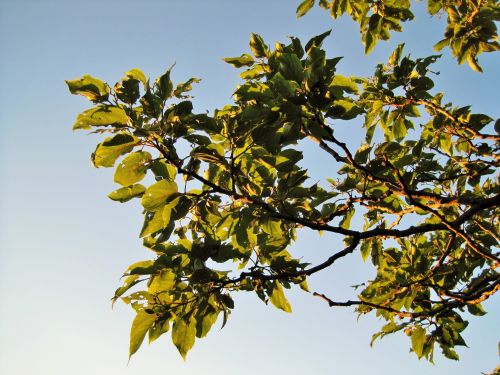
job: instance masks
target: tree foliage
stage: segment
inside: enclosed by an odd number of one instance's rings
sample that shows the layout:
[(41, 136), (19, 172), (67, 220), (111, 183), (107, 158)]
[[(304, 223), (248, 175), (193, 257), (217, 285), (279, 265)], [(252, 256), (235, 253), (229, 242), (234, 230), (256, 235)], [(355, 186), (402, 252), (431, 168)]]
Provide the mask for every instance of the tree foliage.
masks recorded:
[[(71, 93), (85, 96), (94, 106), (78, 115), (74, 128), (110, 135), (96, 147), (91, 159), (95, 167), (115, 167), (114, 181), (122, 187), (108, 194), (112, 200), (123, 202), (140, 198), (145, 219), (140, 234), (145, 247), (154, 253), (154, 258), (132, 264), (124, 273), (123, 284), (113, 296), (131, 305), (137, 314), (131, 329), (130, 355), (137, 351), (147, 334), (150, 343), (171, 329), (172, 340), (183, 358), (197, 339), (205, 336), (220, 316), (224, 325), (234, 307), (232, 295), (240, 291), (255, 292), (259, 298), (286, 312), (292, 312), (284, 291), (296, 285), (308, 292), (307, 277), (332, 267), (337, 260), (355, 253), (375, 267), (377, 276), (363, 284), (351, 301), (336, 301), (321, 293), (314, 293), (332, 306), (354, 306), (360, 315), (373, 313), (386, 322), (372, 340), (402, 330), (410, 337), (412, 352), (431, 361), (436, 343), (447, 358), (459, 359), (454, 347), (466, 344), (460, 333), (467, 327), (466, 314), (483, 315), (482, 303), (500, 288), (498, 245), (499, 182), (498, 177), (499, 122), (468, 107), (445, 102), (443, 94), (434, 92), (432, 65), (439, 55), (413, 59), (404, 54), (404, 46), (399, 44), (385, 64), (378, 64), (372, 77), (349, 77), (337, 74), (338, 57), (328, 57), (321, 45), (331, 32), (324, 32), (303, 44), (296, 37), (270, 48), (258, 34), (251, 34), (250, 53), (224, 60), (241, 71), (242, 83), (234, 91), (234, 102), (210, 114), (194, 112), (189, 92), (197, 78), (174, 85), (170, 70), (152, 82), (139, 68), (130, 71), (112, 87), (91, 75), (67, 82)], [(400, 21), (412, 19), (408, 1), (319, 1), (335, 18), (346, 12), (359, 22), (368, 52), (378, 39), (388, 39), (390, 30), (400, 31)], [(431, 15), (445, 8), (449, 26), (486, 19), (492, 24), (499, 9), (493, 1), (428, 1)], [(327, 260), (312, 266), (289, 252), (300, 228), (309, 228), (339, 238)], [(313, 142), (332, 160), (332, 175), (327, 181), (312, 182), (302, 161), (301, 144)], [(456, 34), (445, 36), (455, 55), (460, 43), (480, 43), (466, 54), (474, 61), (486, 44), (496, 47), (496, 29), (491, 26), (485, 40), (468, 33), (459, 44)], [(352, 120), (349, 126), (363, 128), (365, 136), (355, 151), (335, 133), (335, 123)], [(299, 17), (312, 8), (314, 1), (303, 1), (298, 8)], [(451, 17), (455, 8), (458, 19)]]
[[(466, 61), (472, 69), (483, 72), (478, 62), (478, 55), (484, 52), (499, 51), (497, 28), (495, 22), (500, 20), (500, 8), (497, 0), (427, 0), (427, 11), (432, 16), (438, 16), (444, 13), (447, 17), (447, 24), (443, 39), (439, 40), (434, 46), (435, 50), (439, 51), (445, 47), (449, 47), (460, 65)], [(411, 0), (319, 0), (319, 6), (327, 10), (334, 19), (346, 14), (359, 24), (362, 37), (366, 52), (370, 52), (375, 46), (378, 40), (386, 40), (390, 38), (390, 32), (402, 32), (402, 23), (414, 19), (414, 15), (411, 10)], [(303, 0), (297, 8), (297, 16), (302, 18), (315, 4), (317, 0)]]

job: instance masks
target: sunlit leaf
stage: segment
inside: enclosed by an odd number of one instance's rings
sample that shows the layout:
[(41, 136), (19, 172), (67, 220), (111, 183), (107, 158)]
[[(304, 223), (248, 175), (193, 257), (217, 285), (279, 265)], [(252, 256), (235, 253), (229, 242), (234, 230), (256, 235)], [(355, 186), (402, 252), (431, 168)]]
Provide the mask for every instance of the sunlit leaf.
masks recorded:
[(103, 142), (98, 145), (92, 156), (92, 161), (95, 167), (113, 167), (116, 159), (122, 155), (131, 151), (138, 142), (137, 138), (129, 134), (123, 133), (119, 133), (112, 137), (108, 138)]
[(172, 340), (174, 344), (177, 348), (184, 360), (188, 352), (192, 347), (194, 345), (196, 333), (196, 322), (194, 318), (191, 317), (186, 320), (180, 318), (176, 318), (173, 325), (172, 334)]
[(92, 127), (106, 126), (123, 127), (127, 125), (130, 119), (122, 108), (113, 106), (102, 106), (98, 106), (85, 111), (79, 114), (73, 126), (73, 130), (84, 129), (88, 130)]
[(305, 0), (301, 2), (296, 11), (297, 17), (299, 18), (306, 14), (310, 9), (314, 6), (315, 0)]
[(266, 46), (264, 41), (260, 35), (253, 33), (251, 34), (250, 43), (250, 47), (255, 57), (259, 58), (266, 57), (268, 52), (268, 47)]
[(142, 198), (142, 206), (149, 211), (154, 211), (163, 206), (166, 202), (167, 198), (178, 191), (177, 185), (174, 181), (162, 180), (148, 187)]
[(412, 331), (411, 335), (412, 349), (419, 358), (423, 356), (424, 345), (426, 340), (426, 333), (425, 329), (419, 326), (418, 326)]
[(66, 83), (69, 89), (72, 94), (77, 94), (81, 95), (94, 102), (102, 102), (108, 99), (110, 89), (108, 85), (102, 81), (89, 75), (85, 75), (79, 79), (71, 80), (67, 80)]
[(279, 282), (273, 282), (272, 290), (270, 295), (269, 298), (270, 302), (276, 307), (286, 312), (292, 312), (291, 306), (285, 296), (283, 288)]
[(146, 190), (144, 186), (140, 184), (136, 184), (129, 186), (120, 188), (108, 194), (108, 197), (113, 200), (121, 202), (126, 202), (133, 198), (137, 197), (141, 197)]
[(143, 151), (137, 151), (129, 155), (117, 166), (114, 177), (114, 181), (124, 186), (129, 186), (142, 180), (146, 174), (146, 172), (149, 167), (149, 163), (152, 158), (150, 153)]
[(243, 66), (252, 66), (254, 62), (254, 60), (251, 55), (245, 54), (243, 54), (239, 57), (232, 57), (224, 58), (223, 60), (228, 63), (236, 67), (237, 68), (239, 68)]
[(139, 349), (143, 341), (146, 334), (157, 318), (156, 314), (149, 314), (143, 311), (139, 311), (136, 316), (132, 324), (130, 335), (130, 339), (129, 354), (130, 357)]

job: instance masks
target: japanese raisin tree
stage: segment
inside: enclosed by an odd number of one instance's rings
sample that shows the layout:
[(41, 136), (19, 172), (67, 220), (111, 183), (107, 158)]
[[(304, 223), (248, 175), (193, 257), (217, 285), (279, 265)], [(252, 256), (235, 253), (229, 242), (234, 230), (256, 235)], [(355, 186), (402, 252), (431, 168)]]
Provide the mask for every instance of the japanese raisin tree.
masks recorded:
[[(255, 292), (259, 298), (287, 312), (292, 310), (283, 290), (298, 286), (308, 292), (307, 278), (320, 271), (335, 272), (336, 260), (355, 255), (373, 264), (377, 274), (354, 292), (351, 300), (337, 301), (331, 296), (314, 292), (331, 306), (354, 306), (358, 314), (374, 313), (386, 322), (372, 339), (403, 330), (410, 337), (413, 353), (432, 361), (434, 347), (439, 346), (446, 358), (459, 359), (454, 347), (465, 344), (461, 332), (467, 327), (466, 314), (485, 315), (481, 303), (500, 289), (498, 242), (500, 122), (467, 106), (448, 103), (434, 90), (432, 66), (438, 55), (414, 59), (404, 55), (403, 45), (398, 46), (385, 64), (378, 64), (372, 77), (348, 77), (337, 74), (338, 57), (328, 57), (322, 47), (328, 31), (303, 44), (296, 37), (270, 48), (258, 34), (251, 34), (250, 53), (224, 60), (241, 70), (242, 82), (234, 92), (234, 102), (208, 113), (194, 113), (189, 91), (198, 78), (174, 85), (170, 70), (152, 82), (140, 69), (132, 69), (113, 87), (91, 75), (67, 82), (71, 93), (84, 95), (94, 106), (78, 115), (74, 128), (109, 134), (90, 157), (95, 167), (115, 167), (114, 181), (121, 186), (108, 196), (119, 203), (140, 198), (145, 213), (140, 238), (154, 256), (131, 265), (124, 274), (123, 285), (116, 290), (113, 300), (122, 299), (137, 311), (131, 328), (130, 355), (137, 351), (147, 334), (151, 342), (168, 331), (183, 358), (197, 339), (205, 336), (220, 316), (225, 323), (235, 305), (231, 296), (240, 291)], [(473, 69), (479, 70), (477, 56), (483, 51), (498, 50), (495, 22), (500, 12), (496, 1), (428, 1), (430, 14), (446, 12), (449, 20), (444, 39), (436, 47), (449, 46), (459, 62), (467, 61)], [(378, 39), (388, 39), (390, 30), (401, 31), (401, 22), (412, 19), (409, 1), (380, 1), (320, 0), (319, 5), (330, 10), (334, 19), (347, 12), (359, 23), (367, 53)], [(336, 238), (329, 258), (318, 264), (307, 264), (289, 250), (301, 228), (308, 228)], [(300, 146), (313, 141), (331, 160), (331, 179), (313, 183), (301, 161), (303, 152)], [(365, 135), (357, 149), (352, 149), (334, 131), (341, 120), (363, 129)], [(297, 8), (298, 17), (304, 15), (315, 3), (305, 0)]]

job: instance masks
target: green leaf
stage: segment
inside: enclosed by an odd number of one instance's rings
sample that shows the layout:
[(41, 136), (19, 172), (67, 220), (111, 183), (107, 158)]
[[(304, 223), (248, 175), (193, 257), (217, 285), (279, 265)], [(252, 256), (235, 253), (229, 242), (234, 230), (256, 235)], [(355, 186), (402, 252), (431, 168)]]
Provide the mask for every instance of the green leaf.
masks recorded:
[(306, 68), (307, 86), (310, 90), (316, 83), (321, 82), (324, 73), (324, 69), (326, 61), (326, 55), (325, 51), (313, 45), (308, 51), (308, 56), (306, 60)]
[(435, 44), (433, 48), (434, 48), (434, 50), (438, 52), (440, 51), (450, 43), (449, 39), (443, 39)]
[(158, 89), (158, 93), (161, 99), (165, 100), (171, 97), (173, 90), (173, 85), (172, 81), (170, 77), (172, 68), (173, 68), (173, 64), (165, 73), (156, 80), (156, 82)]
[(474, 305), (468, 304), (467, 307), (469, 313), (475, 316), (482, 316), (486, 314), (487, 313), (484, 309), (481, 304), (472, 304)]
[(453, 360), (459, 360), (459, 357), (455, 350), (445, 345), (442, 346), (442, 351), (445, 356), (446, 357)]
[(426, 333), (425, 329), (419, 326), (418, 326), (412, 331), (411, 335), (412, 349), (420, 359), (423, 355), (424, 346), (426, 339)]
[(299, 18), (303, 16), (314, 6), (315, 0), (304, 0), (297, 8), (296, 12), (297, 18)]
[(169, 328), (170, 328), (170, 324), (169, 320), (165, 320), (162, 322), (156, 322), (149, 330), (148, 336), (149, 342), (150, 343), (154, 342), (157, 339), (163, 334), (167, 332), (168, 332)]
[(315, 46), (319, 48), (322, 44), (325, 38), (329, 36), (330, 35), (332, 30), (331, 29), (327, 31), (310, 39), (306, 44), (304, 49), (308, 54), (311, 47)]
[(174, 180), (176, 175), (177, 169), (175, 166), (162, 160), (155, 160), (151, 165), (151, 170), (156, 175), (154, 176), (164, 178), (162, 179)]
[[(136, 271), (134, 270), (141, 268), (141, 269), (145, 269), (150, 267), (153, 266), (154, 262), (155, 261), (150, 260), (146, 260), (144, 261), (139, 261), (132, 264), (127, 268), (126, 273), (128, 272), (130, 274), (137, 274), (133, 272)], [(139, 274), (143, 274), (145, 273), (141, 273)]]
[(212, 312), (206, 313), (206, 312), (201, 316), (197, 316), (197, 332), (196, 336), (199, 338), (202, 338), (206, 336), (216, 321), (219, 313), (218, 311), (214, 311)]
[(298, 89), (298, 85), (296, 84), (292, 86), (291, 82), (296, 82), (286, 80), (280, 72), (277, 72), (271, 80), (273, 86), (279, 94), (286, 98), (291, 97), (295, 95), (295, 89)]
[(428, 0), (427, 10), (430, 15), (434, 15), (440, 11), (442, 6), (442, 0)]
[(390, 322), (382, 327), (382, 332), (385, 334), (393, 333), (394, 332), (399, 331), (402, 327), (396, 323), (392, 322)]
[(190, 78), (189, 80), (183, 83), (179, 83), (174, 91), (174, 95), (179, 98), (186, 97), (182, 95), (183, 93), (188, 92), (192, 90), (192, 84), (201, 82), (201, 79), (197, 78)]
[(229, 57), (222, 59), (226, 62), (232, 65), (237, 68), (239, 68), (245, 66), (251, 66), (255, 63), (253, 57), (248, 54), (243, 54), (239, 57)]
[(340, 75), (335, 75), (329, 86), (330, 91), (334, 94), (335, 98), (338, 99), (342, 98), (344, 92), (352, 94), (357, 94), (359, 91), (357, 84), (350, 78), (345, 77)]
[(148, 85), (148, 80), (144, 73), (139, 69), (138, 68), (134, 68), (125, 73), (125, 76), (130, 79), (134, 79), (140, 81), (146, 88)]
[(299, 283), (299, 287), (303, 290), (307, 292), (310, 292), (309, 287), (307, 280), (303, 280), (303, 281)]
[(110, 91), (110, 89), (108, 85), (102, 81), (89, 75), (85, 75), (78, 79), (65, 81), (71, 93), (81, 95), (85, 97), (89, 100), (95, 102), (102, 102), (108, 99)]
[(365, 35), (364, 38), (365, 49), (365, 53), (368, 54), (372, 51), (375, 46), (377, 42), (377, 36), (372, 30), (368, 30)]
[(221, 293), (220, 298), (224, 305), (230, 309), (234, 309), (234, 302), (232, 298), (229, 294), (222, 294)]
[(285, 79), (295, 81), (300, 84), (303, 79), (303, 69), (302, 64), (296, 54), (285, 53), (279, 57), (278, 62), (279, 60), (279, 72), (283, 75)]
[(142, 204), (145, 209), (149, 211), (155, 211), (164, 205), (166, 201), (172, 194), (177, 193), (178, 189), (177, 184), (173, 181), (165, 180), (161, 180), (152, 185), (147, 189), (142, 198)]
[(260, 35), (253, 33), (251, 33), (250, 43), (250, 47), (255, 57), (260, 58), (267, 57), (268, 53), (268, 48), (265, 44), (264, 41)]
[(264, 64), (257, 64), (259, 65), (254, 65), (252, 68), (241, 73), (240, 76), (241, 78), (246, 80), (259, 78), (267, 73), (269, 73), (269, 66)]
[(282, 286), (279, 282), (275, 281), (274, 281), (272, 285), (272, 291), (269, 297), (270, 297), (270, 302), (276, 307), (286, 312), (292, 312), (291, 306), (285, 296), (284, 291)]
[(446, 133), (442, 133), (439, 139), (441, 149), (449, 154), (451, 154), (452, 147), (453, 143), (452, 142), (452, 138), (450, 134)]
[(154, 118), (158, 118), (161, 113), (161, 109), (163, 105), (159, 96), (155, 94), (148, 88), (143, 96), (140, 100), (140, 102), (142, 105), (144, 113), (149, 116)]
[(155, 321), (157, 317), (155, 314), (149, 314), (142, 310), (137, 313), (137, 314), (132, 324), (130, 335), (129, 356), (130, 357), (139, 349), (143, 341), (146, 334), (151, 327)]
[(388, 61), (388, 64), (395, 66), (399, 63), (401, 56), (403, 50), (405, 45), (404, 43), (400, 43), (392, 53)]
[(283, 231), (281, 228), (280, 221), (273, 219), (268, 219), (263, 222), (262, 221), (261, 227), (264, 232), (268, 234), (272, 237), (276, 239), (284, 237), (283, 236)]
[(349, 229), (350, 227), (351, 220), (355, 212), (355, 210), (351, 208), (352, 209), (348, 209), (345, 215), (341, 221), (339, 225), (340, 227), (345, 229)]
[(371, 241), (367, 240), (364, 240), (361, 245), (360, 250), (363, 262), (364, 261), (366, 261), (371, 254)]
[(364, 112), (362, 108), (357, 105), (353, 101), (345, 99), (339, 99), (341, 100), (336, 100), (330, 109), (329, 108), (325, 116), (335, 119), (349, 120), (353, 119)]
[(474, 71), (483, 73), (483, 70), (478, 63), (477, 56), (470, 53), (469, 52), (466, 59), (469, 65)]
[(146, 189), (143, 185), (139, 184), (129, 186), (127, 187), (123, 187), (112, 192), (107, 196), (114, 201), (125, 202), (130, 200), (133, 198), (142, 196)]
[(283, 172), (290, 171), (303, 157), (303, 153), (299, 151), (294, 149), (289, 148), (280, 152), (276, 158), (275, 165), (277, 170)]
[(142, 238), (151, 234), (158, 232), (166, 227), (165, 222), (163, 218), (163, 210), (159, 210), (151, 214), (146, 215), (144, 223), (139, 236)]
[(150, 162), (152, 158), (150, 153), (143, 151), (137, 151), (127, 156), (118, 166), (115, 172), (114, 177), (114, 181), (124, 186), (129, 186), (142, 180), (146, 174)]
[(392, 125), (392, 133), (395, 139), (397, 140), (401, 140), (406, 136), (407, 132), (407, 128), (405, 123), (405, 119), (403, 117), (399, 117), (394, 120), (394, 121)]
[(196, 331), (196, 321), (190, 316), (187, 322), (180, 318), (175, 318), (172, 331), (172, 340), (174, 344), (185, 361), (186, 356), (188, 352), (193, 346), (195, 341)]
[(106, 139), (106, 140), (98, 145), (95, 151), (92, 155), (92, 161), (95, 167), (112, 167), (114, 164), (117, 158), (126, 153), (130, 152), (138, 142), (137, 138), (129, 134), (124, 133), (120, 133)]
[(123, 102), (129, 105), (133, 105), (140, 97), (140, 89), (139, 85), (140, 81), (129, 77), (125, 77), (121, 82), (116, 83), (114, 87), (114, 91), (117, 97)]
[(140, 275), (128, 275), (123, 283), (123, 284), (120, 288), (116, 289), (115, 293), (112, 299), (112, 305), (114, 305), (115, 301), (121, 296), (128, 290), (132, 287), (139, 283), (141, 281), (137, 279), (139, 279)]
[(115, 106), (106, 106), (102, 105), (87, 110), (79, 114), (73, 126), (73, 130), (83, 129), (87, 130), (94, 126), (106, 126), (123, 127), (127, 125), (129, 121), (129, 118), (123, 109)]
[(128, 272), (128, 275), (151, 275), (156, 272), (157, 268), (154, 264), (154, 261), (150, 260), (145, 260), (147, 261), (140, 261), (133, 264), (129, 266), (126, 272)]
[(176, 275), (170, 270), (162, 270), (160, 273), (155, 275), (150, 279), (150, 283), (148, 288), (148, 292), (154, 294), (161, 294), (169, 291), (173, 289), (175, 285), (176, 281)]

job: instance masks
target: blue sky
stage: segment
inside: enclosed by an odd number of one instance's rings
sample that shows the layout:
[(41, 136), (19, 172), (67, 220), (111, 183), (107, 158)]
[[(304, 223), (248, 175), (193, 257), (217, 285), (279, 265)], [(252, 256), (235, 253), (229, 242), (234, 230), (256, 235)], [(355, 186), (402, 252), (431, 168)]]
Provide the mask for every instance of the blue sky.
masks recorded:
[[(324, 43), (330, 56), (345, 56), (338, 69), (342, 75), (370, 75), (377, 62), (385, 60), (391, 50), (402, 40), (414, 57), (432, 54), (432, 44), (442, 35), (442, 20), (429, 21), (422, 11), (424, 3), (418, 3), (417, 22), (407, 26), (405, 33), (379, 45), (369, 57), (364, 56), (356, 26), (348, 20), (332, 21), (326, 13), (316, 9), (299, 21), (293, 13), (299, 0), (251, 1), (224, 0), (142, 1), (98, 1), (0, 0), (0, 173), (0, 373), (8, 375), (50, 374), (187, 374), (401, 374), (475, 374), (492, 369), (498, 363), (499, 315), (498, 297), (485, 304), (489, 314), (479, 319), (472, 317), (465, 336), (470, 348), (459, 350), (462, 360), (456, 364), (437, 355), (435, 367), (409, 353), (409, 340), (402, 335), (390, 337), (369, 348), (370, 335), (381, 325), (372, 317), (357, 319), (350, 309), (331, 310), (322, 301), (300, 291), (289, 293), (294, 313), (288, 315), (261, 303), (254, 294), (236, 296), (236, 308), (224, 330), (214, 329), (205, 340), (199, 340), (184, 363), (167, 336), (142, 348), (127, 365), (128, 336), (133, 310), (120, 303), (111, 311), (110, 299), (124, 269), (135, 260), (146, 259), (152, 255), (142, 248), (138, 235), (142, 220), (138, 204), (119, 205), (105, 197), (114, 187), (111, 170), (91, 168), (89, 156), (98, 138), (70, 131), (76, 115), (89, 106), (85, 100), (70, 95), (63, 81), (89, 73), (112, 84), (135, 66), (155, 78), (176, 61), (173, 77), (178, 82), (193, 76), (204, 79), (193, 92), (197, 111), (210, 110), (228, 103), (238, 80), (238, 72), (220, 59), (247, 51), (250, 32), (260, 33), (269, 44), (292, 35), (306, 39), (333, 27), (332, 36)], [(497, 56), (481, 57), (486, 74), (473, 73), (467, 66), (458, 66), (446, 53), (436, 66), (441, 73), (436, 79), (436, 90), (446, 92), (445, 98), (459, 105), (473, 104), (473, 109), (497, 118), (500, 112), (496, 88), (500, 87), (500, 74)], [(351, 285), (362, 281), (371, 270), (356, 256), (340, 261), (336, 268), (310, 279), (311, 289), (334, 296), (345, 296)], [(336, 239), (303, 232), (293, 251), (314, 262), (325, 258), (336, 247)], [(312, 175), (327, 176), (321, 155), (313, 152), (306, 160)], [(343, 127), (338, 130), (350, 135), (353, 130)]]

